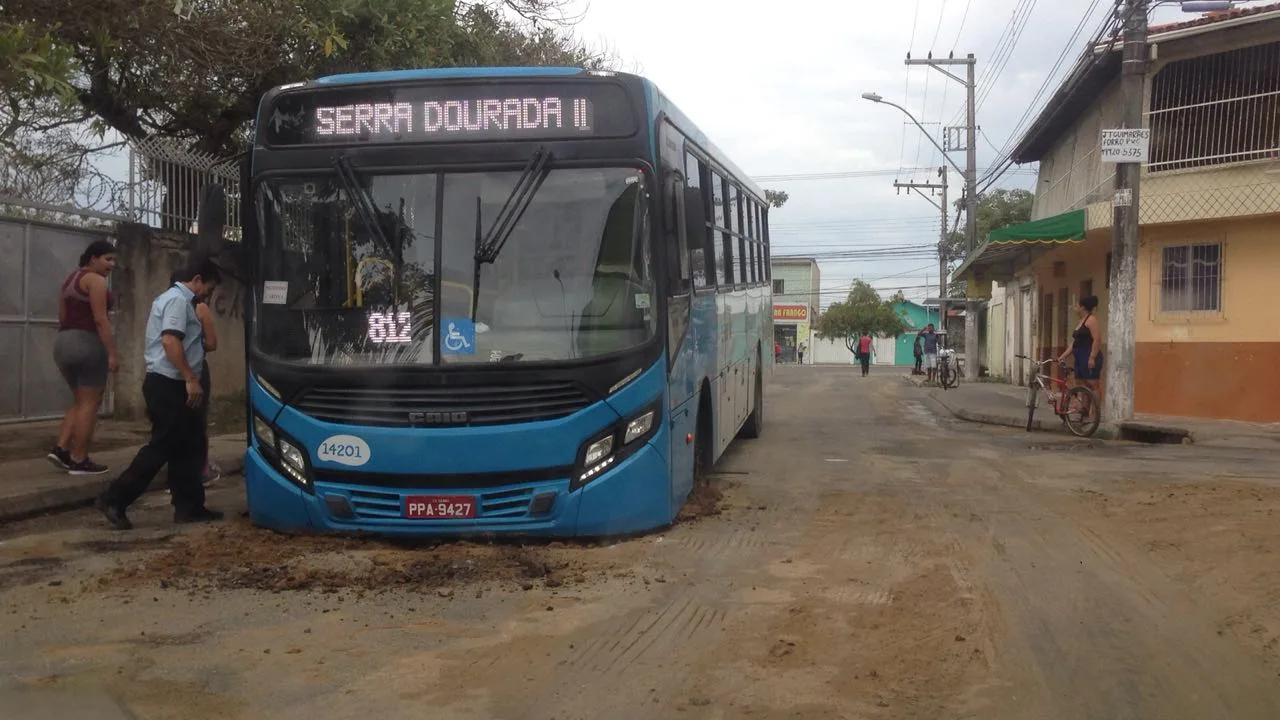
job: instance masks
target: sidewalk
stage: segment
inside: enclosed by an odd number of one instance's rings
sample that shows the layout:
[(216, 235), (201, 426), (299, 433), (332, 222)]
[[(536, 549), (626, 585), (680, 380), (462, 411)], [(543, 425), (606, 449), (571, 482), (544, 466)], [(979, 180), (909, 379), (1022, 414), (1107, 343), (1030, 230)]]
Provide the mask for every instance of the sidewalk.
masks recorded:
[[(1238, 421), (1144, 415), (1138, 415), (1135, 420), (1120, 424), (1124, 434), (1157, 433), (1172, 437), (1184, 437), (1187, 441), (1204, 446), (1280, 452), (1280, 424), (1247, 423)], [(929, 395), (938, 404), (958, 418), (974, 422), (1020, 428), (1026, 428), (1027, 408), (1027, 389), (1002, 383), (966, 382), (962, 380), (958, 388), (947, 390), (932, 388)], [(1044, 406), (1037, 408), (1033, 429), (1038, 431), (1068, 432), (1060, 419)], [(1116, 432), (1101, 426), (1094, 437), (1114, 440)], [(923, 376), (905, 375), (905, 380), (919, 387), (923, 387)]]
[[(0, 461), (0, 524), (48, 512), (89, 505), (96, 496), (134, 457), (139, 445), (133, 445), (92, 453), (93, 460), (111, 467), (107, 473), (94, 476), (72, 476), (56, 468), (41, 454), (27, 453), (25, 459)], [(224, 476), (241, 473), (245, 446), (244, 434), (231, 434), (210, 438), (210, 458), (219, 465)], [(165, 487), (166, 477), (163, 469), (151, 486), (153, 490)]]

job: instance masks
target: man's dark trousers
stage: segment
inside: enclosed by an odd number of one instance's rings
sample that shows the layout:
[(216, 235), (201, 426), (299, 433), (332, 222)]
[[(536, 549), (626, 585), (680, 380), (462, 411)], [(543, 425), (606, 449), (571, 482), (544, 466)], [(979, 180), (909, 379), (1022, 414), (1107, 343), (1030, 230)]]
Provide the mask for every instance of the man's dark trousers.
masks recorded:
[(108, 488), (103, 497), (107, 504), (125, 509), (144, 493), (162, 467), (168, 464), (168, 481), (173, 505), (177, 514), (189, 513), (204, 508), (205, 494), (201, 478), (206, 429), (198, 408), (188, 407), (185, 382), (149, 372), (143, 382), (143, 397), (152, 427), (150, 441), (141, 448), (131, 463)]

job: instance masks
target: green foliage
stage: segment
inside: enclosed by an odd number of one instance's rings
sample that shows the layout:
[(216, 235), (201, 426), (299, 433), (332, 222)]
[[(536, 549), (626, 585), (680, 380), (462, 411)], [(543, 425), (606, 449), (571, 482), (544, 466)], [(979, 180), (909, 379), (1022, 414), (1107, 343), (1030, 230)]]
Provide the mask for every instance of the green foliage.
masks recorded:
[(789, 194), (785, 191), (778, 191), (766, 189), (765, 194), (767, 202), (774, 208), (781, 208), (789, 199)]
[[(32, 97), (52, 94), (65, 103), (73, 103), (75, 99), (74, 90), (70, 83), (73, 67), (73, 58), (68, 48), (55, 42), (49, 30), (35, 23), (19, 22), (0, 24), (0, 88), (13, 89), (13, 94)], [(17, 128), (6, 123), (5, 136), (11, 135)]]
[[(5, 0), (0, 6), (0, 69), (0, 89), (12, 116), (61, 83), (78, 106), (64, 116), (85, 115), (129, 138), (141, 138), (156, 134), (189, 140), (193, 149), (224, 156), (243, 149), (246, 129), (264, 92), (277, 85), (338, 72), (490, 64), (569, 64), (596, 68), (606, 65), (609, 58), (577, 44), (570, 36), (557, 0), (286, 0), (280, 3), (257, 0), (185, 0)], [(27, 115), (20, 123), (39, 124), (60, 119)]]
[[(1008, 226), (1030, 221), (1035, 196), (1032, 192), (1020, 189), (998, 189), (979, 195), (977, 214), (977, 243), (979, 247), (985, 242), (990, 232)], [(962, 261), (968, 254), (967, 238), (964, 232), (954, 232), (948, 236), (947, 253), (950, 262)], [(949, 290), (949, 296), (960, 297), (965, 295), (964, 283), (954, 283)], [(957, 209), (963, 209), (963, 201), (956, 201)]]
[(881, 337), (894, 337), (907, 331), (909, 327), (905, 320), (895, 311), (891, 301), (884, 301), (871, 286), (860, 280), (854, 280), (846, 301), (834, 303), (819, 317), (814, 329), (817, 337), (821, 339), (842, 340), (851, 352), (857, 339), (864, 332)]

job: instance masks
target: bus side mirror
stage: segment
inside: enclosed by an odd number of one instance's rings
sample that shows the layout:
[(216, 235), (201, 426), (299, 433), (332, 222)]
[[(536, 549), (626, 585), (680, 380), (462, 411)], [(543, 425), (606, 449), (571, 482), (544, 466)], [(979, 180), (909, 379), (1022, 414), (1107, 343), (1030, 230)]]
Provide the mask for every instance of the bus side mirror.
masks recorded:
[(197, 238), (195, 251), (192, 255), (198, 258), (216, 257), (223, 250), (226, 216), (226, 198), (224, 189), (219, 184), (210, 184), (203, 187), (201, 200), (197, 214)]

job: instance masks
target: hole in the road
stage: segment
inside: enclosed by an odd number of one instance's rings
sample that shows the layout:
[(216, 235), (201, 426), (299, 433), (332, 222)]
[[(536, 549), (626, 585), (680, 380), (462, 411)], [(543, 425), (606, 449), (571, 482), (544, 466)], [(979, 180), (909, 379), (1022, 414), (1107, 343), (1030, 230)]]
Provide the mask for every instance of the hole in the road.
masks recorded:
[(1188, 431), (1184, 430), (1132, 424), (1125, 424), (1120, 427), (1120, 439), (1130, 441), (1151, 444), (1189, 444), (1193, 442)]

